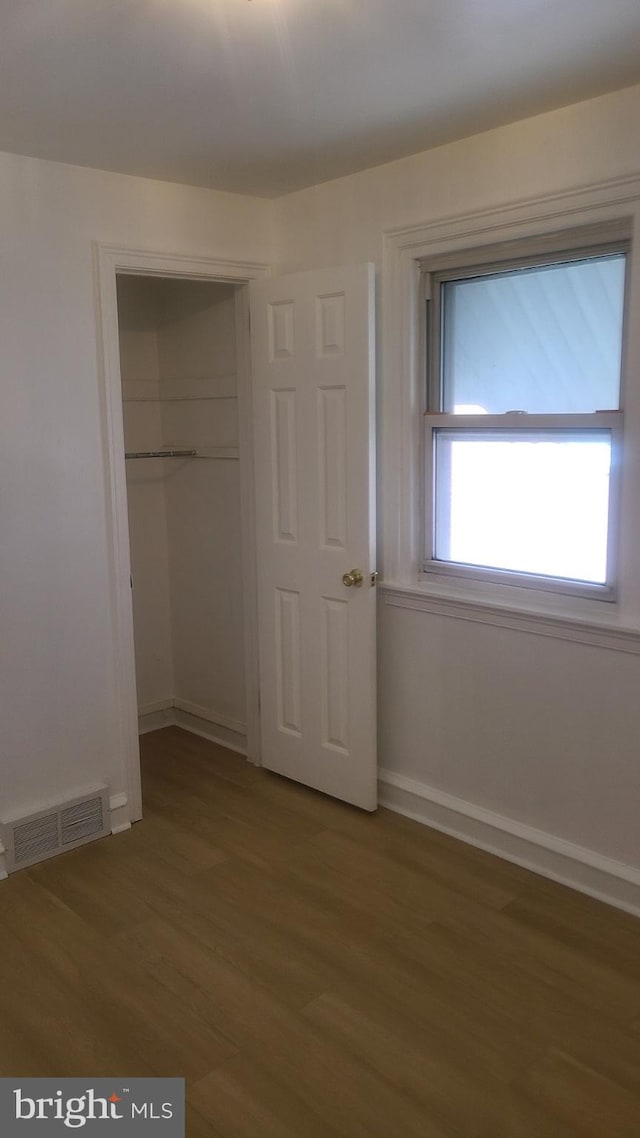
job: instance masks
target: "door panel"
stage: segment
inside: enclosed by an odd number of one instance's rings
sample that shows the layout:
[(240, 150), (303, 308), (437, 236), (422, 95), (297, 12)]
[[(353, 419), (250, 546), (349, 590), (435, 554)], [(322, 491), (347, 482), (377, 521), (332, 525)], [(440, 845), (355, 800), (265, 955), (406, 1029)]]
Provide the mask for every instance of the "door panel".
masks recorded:
[[(376, 591), (370, 580), (375, 567), (374, 375), (373, 354), (373, 266), (368, 265), (298, 274), (257, 282), (251, 288), (262, 744), (263, 763), (268, 768), (367, 809), (375, 809), (377, 781), (375, 671)], [(362, 572), (362, 584), (345, 585), (341, 578), (355, 568)]]

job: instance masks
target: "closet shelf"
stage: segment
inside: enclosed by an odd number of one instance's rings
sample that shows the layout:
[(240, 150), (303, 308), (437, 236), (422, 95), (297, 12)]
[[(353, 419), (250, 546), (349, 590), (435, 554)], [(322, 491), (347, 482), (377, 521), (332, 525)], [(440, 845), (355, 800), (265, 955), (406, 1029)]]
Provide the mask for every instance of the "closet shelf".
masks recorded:
[(181, 449), (165, 448), (158, 450), (125, 452), (125, 459), (143, 459), (185, 458), (189, 457), (205, 459), (214, 459), (231, 460), (239, 458), (239, 447), (201, 447), (199, 448), (189, 448)]
[(194, 449), (163, 449), (161, 450), (125, 452), (125, 459), (167, 458), (184, 457), (196, 457), (198, 452)]
[(124, 396), (122, 402), (125, 403), (170, 403), (174, 402), (178, 403), (191, 402), (214, 401), (228, 401), (237, 399), (237, 395), (226, 395), (217, 394), (213, 395), (168, 396)]

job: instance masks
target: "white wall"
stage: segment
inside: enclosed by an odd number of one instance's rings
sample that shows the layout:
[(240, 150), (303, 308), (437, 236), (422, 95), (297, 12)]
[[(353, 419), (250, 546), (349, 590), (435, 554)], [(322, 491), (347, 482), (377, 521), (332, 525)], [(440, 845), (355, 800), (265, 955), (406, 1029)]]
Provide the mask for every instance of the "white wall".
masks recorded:
[(640, 87), (635, 87), (506, 126), (442, 147), (285, 196), (276, 201), (278, 271), (284, 272), (315, 267), (372, 261), (381, 267), (383, 231), (471, 212), (638, 172), (640, 165)]
[(423, 785), (429, 799), (440, 792), (631, 866), (640, 864), (637, 813), (640, 789), (638, 689), (640, 685), (640, 656), (550, 636), (390, 605), (386, 595), (381, 602), (379, 631), (380, 765)]
[(129, 247), (232, 259), (273, 260), (272, 203), (0, 154), (0, 343), (2, 347), (2, 400), (0, 462), (0, 688), (2, 735), (0, 758), (0, 814), (22, 810), (104, 778), (114, 793), (125, 790), (115, 711), (114, 675), (115, 663), (108, 568), (105, 480), (100, 420), (93, 243), (100, 241)]
[[(460, 803), (494, 812), (511, 825), (532, 827), (602, 855), (640, 868), (637, 804), (640, 799), (640, 656), (605, 648), (483, 623), (432, 612), (407, 610), (383, 602), (381, 593), (379, 657), (380, 765), (409, 780), (421, 794), (450, 795)], [(378, 315), (389, 301), (380, 291), (384, 231), (499, 206), (637, 173), (640, 168), (640, 88), (631, 88), (282, 198), (276, 203), (279, 272), (369, 260), (378, 266)], [(379, 372), (378, 384), (400, 397), (400, 377)], [(380, 473), (380, 486), (398, 477), (399, 454)], [(378, 364), (382, 360), (378, 331)]]
[[(244, 735), (246, 727), (246, 702), (244, 660), (240, 480), (238, 459), (203, 459), (168, 462), (165, 479), (168, 521), (174, 691), (179, 706), (201, 718)], [(235, 294), (233, 286), (194, 282), (163, 282), (160, 299), (159, 348), (161, 394), (169, 399), (162, 405), (163, 435), (166, 445), (193, 445), (204, 448), (238, 448)], [(189, 396), (186, 401), (171, 401), (177, 394)]]

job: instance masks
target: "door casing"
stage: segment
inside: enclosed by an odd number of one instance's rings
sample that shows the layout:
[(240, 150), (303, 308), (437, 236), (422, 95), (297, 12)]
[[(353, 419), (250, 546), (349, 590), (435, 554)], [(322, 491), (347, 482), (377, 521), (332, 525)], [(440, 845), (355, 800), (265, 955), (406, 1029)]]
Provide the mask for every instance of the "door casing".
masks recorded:
[(129, 535), (116, 282), (118, 274), (225, 283), (241, 286), (236, 289), (236, 341), (237, 355), (242, 549), (243, 566), (245, 674), (247, 701), (247, 754), (251, 762), (260, 766), (260, 722), (258, 657), (257, 590), (249, 308), (249, 281), (270, 275), (270, 267), (265, 263), (221, 260), (95, 244), (94, 255), (99, 352), (99, 381), (108, 531), (110, 597), (114, 638), (114, 677), (120, 746), (127, 799), (127, 811), (130, 823), (142, 819), (142, 810)]

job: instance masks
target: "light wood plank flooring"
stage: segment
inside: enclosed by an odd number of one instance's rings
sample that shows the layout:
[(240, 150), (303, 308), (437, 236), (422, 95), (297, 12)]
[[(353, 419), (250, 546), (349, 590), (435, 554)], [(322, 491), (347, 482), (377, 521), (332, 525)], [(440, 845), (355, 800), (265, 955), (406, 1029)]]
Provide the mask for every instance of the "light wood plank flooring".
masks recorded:
[(0, 885), (2, 921), (2, 983), (0, 987), (0, 1075), (184, 1075), (188, 1083), (188, 1138), (636, 1138), (640, 1133), (640, 921), (381, 809), (369, 816), (251, 766), (235, 755), (173, 727), (143, 738), (145, 821), (127, 832), (19, 873)]

